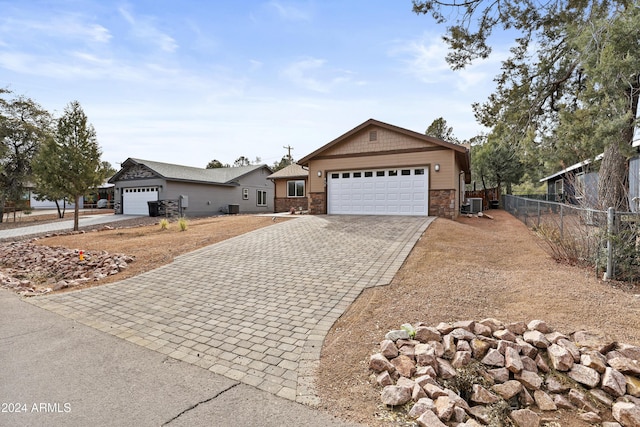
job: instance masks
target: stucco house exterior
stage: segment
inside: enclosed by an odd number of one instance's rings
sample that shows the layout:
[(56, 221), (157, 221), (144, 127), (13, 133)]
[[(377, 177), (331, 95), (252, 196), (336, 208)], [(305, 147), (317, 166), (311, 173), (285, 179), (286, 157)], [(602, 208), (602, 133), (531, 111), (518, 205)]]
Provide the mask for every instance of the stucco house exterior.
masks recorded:
[(470, 154), (467, 146), (455, 144), (372, 119), (370, 119), (299, 160), (298, 164), (309, 171), (307, 187), (310, 214), (354, 214), (438, 216), (452, 219), (458, 216), (464, 197), (465, 183), (470, 183)]
[(132, 158), (128, 158), (122, 165), (121, 169), (108, 181), (115, 185), (114, 198), (114, 207), (116, 214), (150, 215), (149, 202), (157, 202), (159, 215), (208, 216), (224, 213), (248, 213), (273, 212), (274, 183), (266, 178), (273, 172), (265, 165), (206, 169)]
[(293, 209), (296, 211), (304, 211), (308, 210), (308, 170), (297, 164), (294, 163), (268, 176), (268, 178), (274, 182), (274, 212), (287, 212)]

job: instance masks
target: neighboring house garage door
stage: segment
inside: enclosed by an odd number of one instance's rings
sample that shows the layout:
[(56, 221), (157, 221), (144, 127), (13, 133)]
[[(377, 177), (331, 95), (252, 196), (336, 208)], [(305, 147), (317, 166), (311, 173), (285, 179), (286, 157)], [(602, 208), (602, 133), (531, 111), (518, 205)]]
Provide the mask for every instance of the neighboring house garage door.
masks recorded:
[(123, 214), (134, 215), (149, 215), (148, 201), (158, 201), (158, 187), (138, 187), (136, 188), (123, 188)]
[(373, 170), (357, 170), (333, 172), (329, 172), (327, 177), (328, 209), (328, 214), (364, 214), (387, 215), (409, 215), (424, 216), (428, 215), (428, 167), (413, 167)]

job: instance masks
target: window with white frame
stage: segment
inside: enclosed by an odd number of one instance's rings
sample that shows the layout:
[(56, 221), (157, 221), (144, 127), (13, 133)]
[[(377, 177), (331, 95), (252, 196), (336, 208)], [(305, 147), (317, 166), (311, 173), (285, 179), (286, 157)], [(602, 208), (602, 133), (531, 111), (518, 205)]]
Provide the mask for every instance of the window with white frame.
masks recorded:
[(263, 190), (257, 190), (257, 206), (267, 206), (267, 191)]
[(292, 180), (287, 182), (287, 197), (291, 198), (296, 197), (305, 197), (305, 184), (304, 180)]

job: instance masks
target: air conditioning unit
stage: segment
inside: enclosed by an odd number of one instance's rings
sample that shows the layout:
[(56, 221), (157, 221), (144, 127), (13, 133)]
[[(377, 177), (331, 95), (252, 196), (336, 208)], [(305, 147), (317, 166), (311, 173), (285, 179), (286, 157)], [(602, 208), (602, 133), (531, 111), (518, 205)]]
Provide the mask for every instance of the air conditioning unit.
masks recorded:
[(483, 211), (483, 199), (481, 198), (469, 198), (468, 197), (467, 202), (470, 206), (470, 213), (475, 214), (476, 214)]

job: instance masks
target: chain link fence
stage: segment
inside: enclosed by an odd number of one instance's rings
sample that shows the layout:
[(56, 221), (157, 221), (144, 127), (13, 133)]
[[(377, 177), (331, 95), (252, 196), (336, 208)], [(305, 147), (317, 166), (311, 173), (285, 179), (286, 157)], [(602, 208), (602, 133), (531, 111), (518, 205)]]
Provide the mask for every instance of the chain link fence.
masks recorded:
[(603, 274), (604, 279), (614, 279), (634, 283), (640, 282), (640, 213), (616, 212), (612, 209), (605, 211), (587, 208), (581, 206), (508, 195), (503, 195), (503, 208), (516, 217), (538, 234), (546, 243), (551, 254), (557, 260), (583, 266), (592, 266), (598, 275)]

